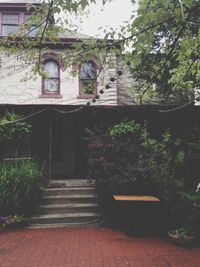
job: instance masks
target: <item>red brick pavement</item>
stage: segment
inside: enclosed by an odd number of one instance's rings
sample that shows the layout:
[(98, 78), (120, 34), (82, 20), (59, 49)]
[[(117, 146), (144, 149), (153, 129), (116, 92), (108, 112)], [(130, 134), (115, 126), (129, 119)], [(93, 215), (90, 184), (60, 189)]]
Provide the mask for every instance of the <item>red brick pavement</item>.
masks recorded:
[(167, 239), (153, 238), (134, 238), (126, 236), (124, 233), (104, 228), (62, 228), (58, 229), (54, 229), (24, 230), (0, 233), (0, 267), (200, 267), (200, 248), (192, 248), (188, 249), (175, 246)]

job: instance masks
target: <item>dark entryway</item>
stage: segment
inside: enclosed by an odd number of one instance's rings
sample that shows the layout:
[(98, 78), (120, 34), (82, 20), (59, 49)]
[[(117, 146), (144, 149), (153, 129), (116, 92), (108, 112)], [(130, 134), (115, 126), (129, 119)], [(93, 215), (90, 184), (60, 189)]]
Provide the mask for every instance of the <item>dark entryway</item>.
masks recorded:
[(85, 146), (82, 136), (83, 129), (78, 122), (63, 116), (44, 116), (33, 121), (32, 141), (32, 155), (40, 161), (44, 165), (46, 174), (50, 179), (84, 179), (86, 175), (86, 171)]

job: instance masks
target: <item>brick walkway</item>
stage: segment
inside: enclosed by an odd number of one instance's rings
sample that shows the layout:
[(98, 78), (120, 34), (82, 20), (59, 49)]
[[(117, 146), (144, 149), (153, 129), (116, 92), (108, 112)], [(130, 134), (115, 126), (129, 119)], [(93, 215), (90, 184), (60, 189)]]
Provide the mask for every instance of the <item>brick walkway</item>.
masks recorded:
[(136, 238), (131, 238), (120, 232), (104, 228), (84, 228), (77, 229), (61, 228), (59, 229), (31, 230), (25, 230), (0, 233), (0, 267), (124, 267), (128, 266), (135, 267), (200, 267), (200, 249), (196, 248), (188, 249), (178, 247), (172, 244), (166, 239)]

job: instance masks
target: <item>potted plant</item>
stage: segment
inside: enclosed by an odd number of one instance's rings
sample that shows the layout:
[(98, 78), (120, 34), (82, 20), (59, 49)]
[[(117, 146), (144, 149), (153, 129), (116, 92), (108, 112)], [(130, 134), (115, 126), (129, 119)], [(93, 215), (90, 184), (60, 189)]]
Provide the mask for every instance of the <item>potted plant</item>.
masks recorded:
[(187, 228), (181, 227), (183, 228), (179, 228), (171, 230), (168, 233), (168, 235), (173, 242), (179, 245), (188, 245), (192, 243), (190, 242), (192, 242), (194, 238), (194, 234), (189, 230)]

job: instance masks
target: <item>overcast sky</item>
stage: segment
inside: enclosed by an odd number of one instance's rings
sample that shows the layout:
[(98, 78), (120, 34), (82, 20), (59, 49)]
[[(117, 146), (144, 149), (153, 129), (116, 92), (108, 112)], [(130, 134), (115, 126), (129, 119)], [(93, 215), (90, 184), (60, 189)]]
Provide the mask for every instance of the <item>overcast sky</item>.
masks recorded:
[[(99, 33), (101, 38), (103, 36), (102, 31), (98, 33), (98, 28), (101, 27), (106, 27), (106, 26), (110, 27), (117, 28), (118, 26), (123, 24), (123, 21), (128, 21), (132, 13), (132, 11), (136, 9), (136, 5), (134, 7), (130, 0), (114, 0), (110, 3), (108, 3), (104, 6), (103, 11), (101, 11), (102, 7), (102, 0), (96, 0), (97, 4), (95, 4), (91, 5), (90, 10), (89, 17), (83, 16), (82, 17), (81, 27), (79, 31), (80, 32), (88, 35), (95, 36)], [(6, 2), (6, 0), (0, 0), (0, 2)], [(21, 2), (20, 0), (17, 2)], [(12, 2), (12, 0), (9, 1)]]
[[(110, 3), (107, 3), (105, 6), (103, 11), (101, 11), (102, 5), (103, 4), (96, 4), (91, 7), (89, 16), (87, 19), (86, 16), (83, 20), (82, 28), (81, 32), (85, 34), (91, 35), (95, 35), (98, 33), (97, 29), (102, 26), (104, 27), (108, 25), (110, 27), (116, 28), (121, 25), (124, 23), (122, 22), (129, 20), (129, 19), (132, 14), (133, 10), (137, 9), (136, 8), (131, 2), (130, 0), (114, 0)], [(99, 0), (100, 3), (102, 3), (102, 0), (101, 1)]]

